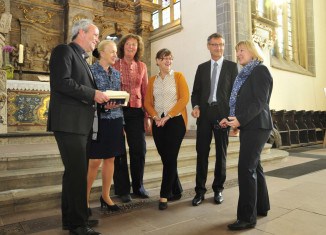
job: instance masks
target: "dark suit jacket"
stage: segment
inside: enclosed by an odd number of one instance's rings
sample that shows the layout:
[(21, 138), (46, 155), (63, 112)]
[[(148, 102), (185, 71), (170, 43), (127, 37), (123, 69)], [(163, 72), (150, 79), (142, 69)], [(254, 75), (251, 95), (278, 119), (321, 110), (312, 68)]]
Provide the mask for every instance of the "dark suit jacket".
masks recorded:
[[(231, 61), (223, 60), (223, 62), (219, 78), (217, 90), (217, 98), (219, 114), (220, 118), (228, 117), (229, 113), (229, 100), (233, 84), (236, 77), (238, 73), (237, 64)], [(200, 108), (200, 116), (196, 123), (198, 123), (203, 115), (205, 115), (207, 107), (208, 99), (210, 94), (211, 78), (211, 60), (206, 62), (199, 65), (197, 69), (191, 97), (192, 107), (198, 105)]]
[(50, 86), (51, 88), (47, 131), (59, 131), (80, 134), (89, 134), (93, 124), (95, 107), (94, 99), (96, 86), (93, 81), (91, 73), (82, 56), (81, 48), (71, 42), (69, 45), (64, 44), (60, 45), (53, 49), (50, 60)]
[(244, 83), (239, 90), (236, 102), (235, 115), (239, 121), (240, 125), (239, 129), (272, 129), (272, 120), (270, 111), (269, 107), (269, 103), (272, 91), (273, 85), (273, 80), (271, 75), (267, 67), (261, 64), (256, 67), (252, 72)]

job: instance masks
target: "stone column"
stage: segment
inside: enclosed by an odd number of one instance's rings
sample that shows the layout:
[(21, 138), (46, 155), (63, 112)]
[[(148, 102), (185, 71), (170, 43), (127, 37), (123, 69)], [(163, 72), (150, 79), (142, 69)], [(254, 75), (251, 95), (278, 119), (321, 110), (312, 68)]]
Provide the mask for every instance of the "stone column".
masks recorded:
[[(8, 34), (11, 29), (11, 22), (12, 16), (9, 12), (5, 12), (1, 15), (0, 24), (0, 134), (3, 133), (7, 133), (7, 80), (6, 71), (2, 70), (3, 60), (2, 50), (6, 40), (5, 36)], [(7, 1), (5, 3), (6, 9), (10, 9), (6, 6), (11, 2)]]
[(157, 4), (153, 4), (152, 1), (148, 0), (138, 0), (135, 4), (136, 22), (136, 26), (137, 34), (141, 36), (143, 38), (144, 44), (144, 53), (143, 60), (146, 64), (149, 70), (151, 67), (151, 43), (149, 39), (151, 31), (153, 30), (152, 27), (151, 21), (152, 13), (156, 10), (157, 10), (158, 6)]
[(0, 70), (0, 134), (3, 133), (7, 133), (7, 88), (6, 84), (7, 80), (6, 77), (6, 73), (4, 70)]
[(87, 19), (94, 20), (95, 16), (95, 12), (97, 16), (98, 15), (103, 15), (103, 4), (104, 0), (68, 0), (65, 8), (67, 13), (66, 18), (65, 41), (70, 43), (71, 39), (71, 30), (73, 23), (81, 19)]

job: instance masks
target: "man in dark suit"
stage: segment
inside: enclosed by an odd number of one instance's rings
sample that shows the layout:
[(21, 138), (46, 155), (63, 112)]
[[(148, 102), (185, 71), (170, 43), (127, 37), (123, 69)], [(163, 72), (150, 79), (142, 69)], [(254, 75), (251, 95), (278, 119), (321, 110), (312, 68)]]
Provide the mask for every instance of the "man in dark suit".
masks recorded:
[(96, 89), (96, 85), (93, 78), (86, 61), (87, 53), (93, 51), (99, 40), (99, 30), (90, 20), (84, 19), (75, 23), (72, 28), (72, 43), (59, 45), (52, 51), (49, 65), (50, 71), (50, 85), (51, 89), (48, 122), (48, 131), (53, 131), (61, 156), (65, 170), (64, 171), (62, 183), (62, 225), (64, 230), (70, 230), (70, 234), (79, 234), (96, 235), (100, 233), (94, 231), (90, 226), (94, 226), (99, 222), (96, 220), (88, 220), (88, 207), (86, 198), (87, 188), (87, 168), (88, 164), (87, 153), (87, 145), (89, 141), (96, 110), (96, 103), (101, 103), (109, 101), (109, 97), (102, 92)]
[(215, 140), (216, 158), (214, 177), (212, 187), (214, 191), (214, 200), (218, 205), (224, 201), (222, 193), (226, 176), (226, 158), (228, 142), (228, 128), (220, 128), (219, 123), (223, 118), (228, 117), (229, 111), (229, 99), (234, 81), (238, 73), (237, 64), (233, 62), (224, 59), (223, 55), (224, 49), (225, 41), (221, 34), (214, 33), (207, 38), (207, 46), (212, 58), (208, 61), (199, 65), (196, 72), (191, 99), (193, 109), (192, 116), (197, 119), (197, 129), (196, 146), (197, 156), (195, 197), (192, 201), (193, 206), (198, 206), (202, 201), (207, 190), (205, 185), (207, 180), (209, 151), (213, 132)]

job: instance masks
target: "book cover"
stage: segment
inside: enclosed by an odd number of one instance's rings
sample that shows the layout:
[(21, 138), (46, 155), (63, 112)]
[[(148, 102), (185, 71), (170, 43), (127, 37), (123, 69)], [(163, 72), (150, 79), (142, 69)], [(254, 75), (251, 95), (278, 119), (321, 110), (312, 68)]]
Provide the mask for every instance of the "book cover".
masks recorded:
[(127, 106), (127, 103), (128, 105), (130, 94), (125, 91), (120, 91), (106, 90), (104, 93), (108, 95), (110, 99), (111, 103), (113, 101), (117, 103), (115, 104), (121, 104), (123, 106)]

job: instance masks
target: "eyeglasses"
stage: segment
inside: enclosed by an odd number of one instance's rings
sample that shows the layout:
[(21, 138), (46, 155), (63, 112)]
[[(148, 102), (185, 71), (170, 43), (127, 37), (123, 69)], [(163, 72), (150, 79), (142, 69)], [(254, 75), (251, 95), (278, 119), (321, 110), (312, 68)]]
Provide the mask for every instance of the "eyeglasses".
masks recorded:
[(164, 57), (159, 59), (163, 60), (168, 61), (173, 61), (173, 57)]
[(218, 43), (209, 43), (210, 46), (217, 47), (224, 47), (224, 43), (216, 44)]

